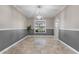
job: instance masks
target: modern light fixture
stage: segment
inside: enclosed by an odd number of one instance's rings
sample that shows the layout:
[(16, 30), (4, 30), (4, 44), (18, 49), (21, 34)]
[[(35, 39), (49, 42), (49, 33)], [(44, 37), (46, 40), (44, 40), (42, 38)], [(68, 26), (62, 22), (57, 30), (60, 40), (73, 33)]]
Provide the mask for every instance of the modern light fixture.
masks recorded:
[(36, 18), (39, 20), (42, 20), (42, 17), (40, 13), (40, 9), (43, 7), (40, 5), (38, 5), (37, 8), (37, 14)]
[(43, 19), (42, 18), (42, 16), (38, 15), (37, 18), (39, 20)]
[[(37, 5), (37, 9), (36, 14), (37, 12), (36, 17), (34, 23), (34, 32), (37, 33), (45, 33), (46, 31), (46, 20), (42, 19), (44, 18), (41, 13), (41, 8), (43, 7), (39, 5), (38, 7)], [(37, 41), (39, 44), (40, 47), (43, 43), (42, 43), (38, 41)]]

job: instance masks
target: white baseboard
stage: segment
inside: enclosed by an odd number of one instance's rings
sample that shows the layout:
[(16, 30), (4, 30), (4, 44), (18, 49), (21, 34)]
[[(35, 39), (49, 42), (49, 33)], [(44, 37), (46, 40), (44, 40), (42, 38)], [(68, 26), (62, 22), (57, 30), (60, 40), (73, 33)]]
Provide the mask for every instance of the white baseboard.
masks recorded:
[[(6, 51), (10, 49), (12, 47), (16, 45), (20, 42), (27, 38), (36, 36), (34, 35), (28, 35), (26, 36), (13, 44), (6, 48), (1, 51), (0, 50), (0, 54), (2, 54)], [(37, 37), (39, 36), (41, 35), (37, 35)], [(45, 36), (47, 35), (42, 35)]]
[(16, 42), (8, 47), (1, 51), (0, 50), (0, 54), (2, 54), (6, 51), (10, 49), (10, 48), (14, 46), (28, 37), (29, 36), (25, 36), (25, 37)]
[(66, 29), (63, 28), (59, 30), (67, 30), (70, 31), (68, 30), (73, 31), (79, 31), (79, 29)]
[[(32, 35), (28, 35), (26, 36), (20, 40), (16, 42), (10, 46), (1, 51), (0, 54), (2, 54), (6, 51), (10, 49), (10, 48), (14, 46), (25, 39), (29, 37), (32, 37)], [(76, 53), (79, 54), (79, 52), (73, 48), (62, 41), (58, 39), (56, 39), (66, 46)]]
[(54, 35), (28, 35), (28, 37), (54, 37)]
[(58, 41), (59, 41), (66, 46), (76, 53), (79, 54), (79, 52), (67, 44), (62, 41), (58, 39)]

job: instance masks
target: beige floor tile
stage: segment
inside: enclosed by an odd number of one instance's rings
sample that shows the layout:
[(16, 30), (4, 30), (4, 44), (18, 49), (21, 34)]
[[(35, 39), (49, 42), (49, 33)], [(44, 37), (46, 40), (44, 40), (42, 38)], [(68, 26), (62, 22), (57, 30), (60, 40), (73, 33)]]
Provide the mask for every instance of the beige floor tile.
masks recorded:
[(54, 38), (53, 36), (48, 36), (34, 35), (36, 36), (32, 36), (22, 41), (8, 50), (3, 53), (6, 54), (75, 54), (75, 52), (70, 49), (66, 46), (62, 44), (62, 43), (55, 39)]

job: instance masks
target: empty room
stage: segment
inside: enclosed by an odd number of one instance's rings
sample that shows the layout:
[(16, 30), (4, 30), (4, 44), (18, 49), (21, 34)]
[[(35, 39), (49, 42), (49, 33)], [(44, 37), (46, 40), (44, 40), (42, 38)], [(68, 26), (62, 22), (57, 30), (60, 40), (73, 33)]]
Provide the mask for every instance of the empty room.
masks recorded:
[(78, 54), (79, 52), (79, 32), (78, 34), (79, 30), (79, 5), (0, 5), (0, 54)]

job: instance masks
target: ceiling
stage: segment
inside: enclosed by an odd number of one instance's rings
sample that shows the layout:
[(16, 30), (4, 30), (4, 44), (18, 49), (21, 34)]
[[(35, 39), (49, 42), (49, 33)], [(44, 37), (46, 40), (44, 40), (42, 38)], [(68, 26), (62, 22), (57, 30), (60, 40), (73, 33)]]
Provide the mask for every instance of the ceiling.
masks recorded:
[(27, 17), (32, 18), (30, 17), (35, 17), (39, 15), (46, 17), (53, 17), (62, 10), (65, 6), (66, 5), (15, 5), (17, 6), (13, 6), (15, 7)]

